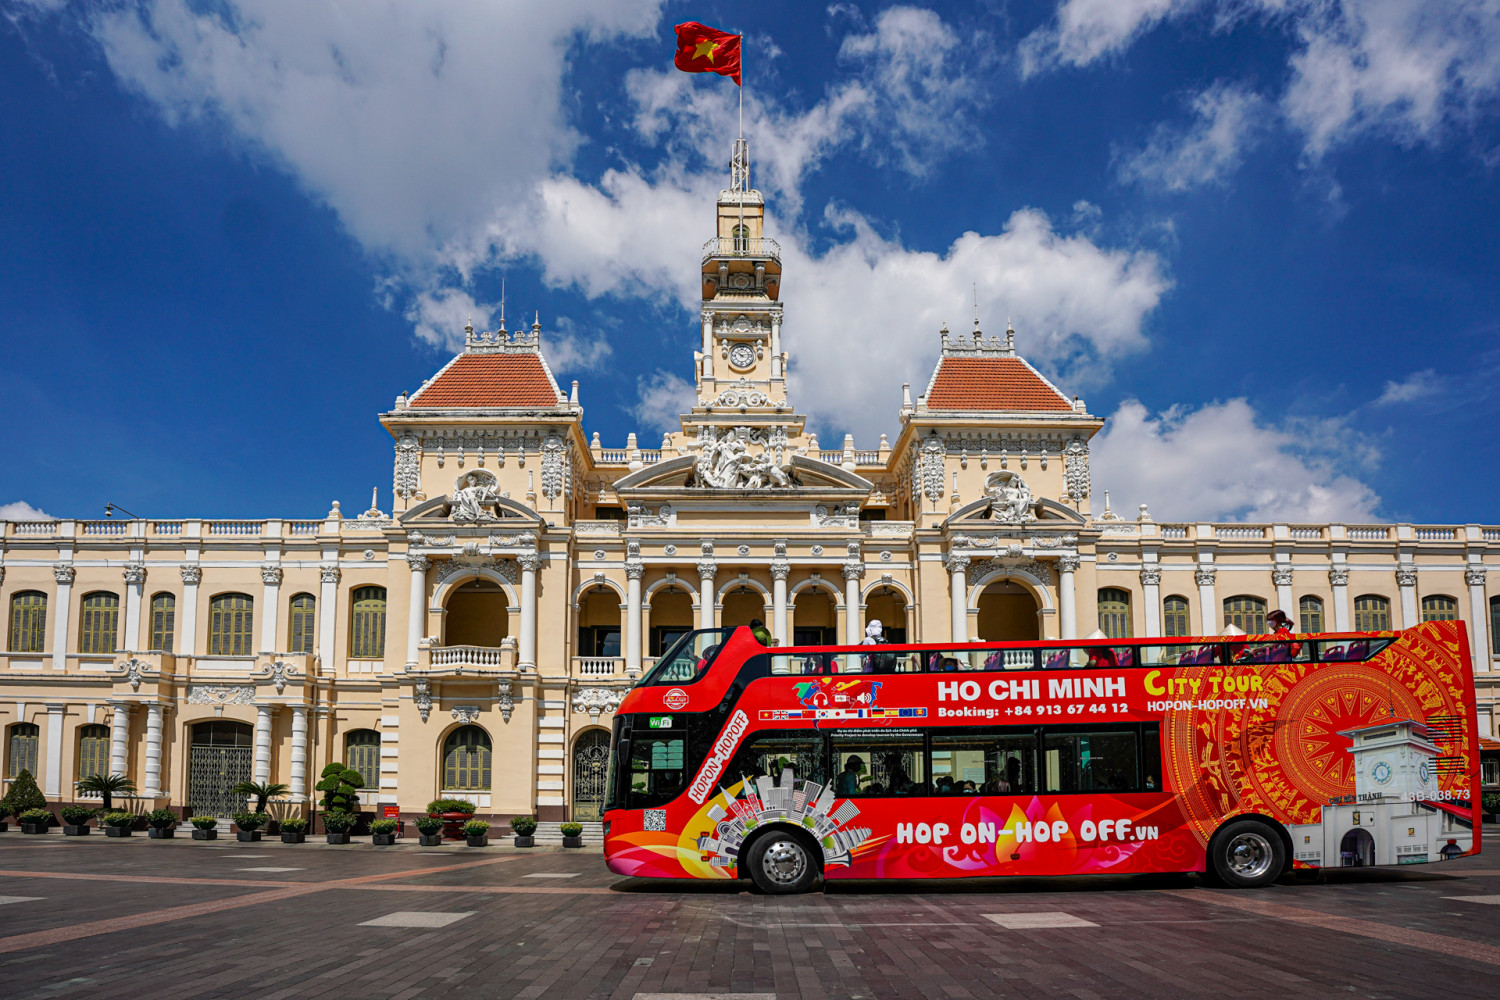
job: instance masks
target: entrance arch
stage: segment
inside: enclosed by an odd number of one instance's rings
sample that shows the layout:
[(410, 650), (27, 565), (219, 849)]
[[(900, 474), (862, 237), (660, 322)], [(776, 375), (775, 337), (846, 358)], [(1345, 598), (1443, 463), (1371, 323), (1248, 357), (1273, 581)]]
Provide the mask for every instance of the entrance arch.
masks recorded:
[(1341, 842), (1340, 847), (1341, 867), (1360, 867), (1373, 866), (1375, 862), (1375, 845), (1373, 837), (1368, 831), (1362, 828), (1355, 828), (1346, 833)]
[(758, 618), (763, 621), (769, 617), (766, 594), (755, 584), (748, 582), (732, 582), (721, 591), (721, 612), (720, 623), (722, 627), (730, 628), (749, 624), (752, 619)]
[(1038, 604), (1030, 590), (1014, 580), (1005, 579), (990, 582), (980, 594), (977, 603), (976, 638), (980, 641), (1023, 641), (1040, 639), (1039, 629)]
[(498, 648), (509, 635), (509, 602), (505, 589), (499, 584), (481, 576), (453, 589), (446, 602), (443, 645), (448, 646), (468, 645)]
[(649, 596), (650, 630), (648, 656), (660, 657), (679, 637), (695, 628), (693, 600), (693, 594), (684, 583), (668, 583), (654, 588)]
[(881, 622), (885, 638), (891, 643), (903, 643), (907, 641), (907, 623), (908, 605), (904, 593), (894, 586), (887, 584), (878, 584), (865, 595), (865, 625), (876, 618)]
[(248, 724), (230, 720), (216, 719), (195, 724), (191, 728), (188, 765), (187, 802), (191, 815), (210, 815), (225, 819), (246, 807), (245, 797), (235, 794), (232, 789), (238, 784), (253, 779), (253, 728)]
[(838, 643), (837, 603), (833, 595), (822, 586), (807, 586), (795, 594), (793, 601), (792, 645), (829, 645)]
[(620, 595), (612, 588), (599, 583), (581, 594), (578, 603), (578, 655), (584, 657), (618, 657), (622, 655), (621, 621), (622, 612)]
[(611, 737), (609, 731), (601, 728), (584, 730), (575, 740), (572, 758), (572, 818), (576, 821), (599, 821), (602, 817)]

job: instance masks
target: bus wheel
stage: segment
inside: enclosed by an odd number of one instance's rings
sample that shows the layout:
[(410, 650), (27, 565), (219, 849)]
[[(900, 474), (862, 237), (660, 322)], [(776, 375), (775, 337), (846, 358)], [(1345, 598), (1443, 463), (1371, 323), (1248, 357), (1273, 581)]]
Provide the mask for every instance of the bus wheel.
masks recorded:
[(749, 876), (759, 889), (768, 894), (788, 894), (804, 892), (810, 889), (818, 874), (818, 868), (811, 848), (806, 840), (792, 832), (774, 829), (753, 842), (748, 853), (747, 868)]
[(1250, 818), (1229, 823), (1214, 836), (1209, 849), (1210, 874), (1220, 883), (1231, 888), (1257, 888), (1269, 885), (1279, 877), (1285, 866), (1285, 849), (1280, 835), (1265, 823)]

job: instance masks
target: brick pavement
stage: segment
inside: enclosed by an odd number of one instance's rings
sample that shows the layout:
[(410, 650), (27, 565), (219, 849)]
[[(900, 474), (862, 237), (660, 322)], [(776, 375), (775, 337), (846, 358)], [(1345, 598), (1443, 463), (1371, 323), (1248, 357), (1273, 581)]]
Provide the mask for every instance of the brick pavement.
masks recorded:
[[(305, 845), (78, 840), (0, 833), (0, 897), (41, 897), (30, 902), (0, 903), (0, 979), (10, 997), (350, 997), (404, 1000), (463, 992), (483, 997), (629, 999), (638, 995), (717, 994), (783, 998), (942, 998), (1327, 997), (1330, 993), (1374, 997), (1492, 997), (1500, 970), (1500, 906), (1467, 899), (1500, 896), (1500, 870), (1484, 857), (1410, 869), (1333, 872), (1324, 882), (1286, 881), (1268, 890), (1247, 893), (1207, 888), (1188, 876), (998, 880), (946, 883), (836, 883), (828, 892), (789, 898), (763, 897), (735, 885), (621, 880), (606, 871), (597, 853)], [(366, 926), (378, 918), (447, 926)]]

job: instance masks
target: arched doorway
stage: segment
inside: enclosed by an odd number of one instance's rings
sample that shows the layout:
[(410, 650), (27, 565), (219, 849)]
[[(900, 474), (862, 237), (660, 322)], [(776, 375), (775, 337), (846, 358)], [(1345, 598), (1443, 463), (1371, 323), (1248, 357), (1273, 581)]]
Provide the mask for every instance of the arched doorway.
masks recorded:
[(446, 619), (444, 633), (444, 646), (468, 645), (498, 648), (509, 633), (508, 602), (506, 591), (498, 584), (483, 577), (470, 581), (455, 589), (446, 604)]
[(907, 606), (904, 594), (894, 586), (882, 585), (872, 590), (865, 599), (865, 626), (872, 620), (879, 620), (882, 624), (884, 637), (891, 643), (906, 643)]
[(1342, 839), (1340, 846), (1341, 866), (1348, 867), (1358, 867), (1373, 866), (1375, 862), (1375, 846), (1373, 836), (1364, 828), (1357, 828), (1349, 831)]
[(596, 821), (602, 818), (606, 787), (610, 741), (610, 734), (604, 729), (590, 729), (579, 735), (575, 741), (572, 760), (573, 764), (572, 817), (575, 821)]
[(605, 657), (614, 658), (622, 655), (620, 596), (617, 592), (606, 586), (599, 585), (591, 588), (580, 596), (578, 616), (578, 655), (584, 657)]
[(831, 595), (820, 587), (810, 587), (796, 595), (793, 608), (792, 645), (826, 645), (837, 644), (837, 607)]
[(210, 815), (226, 819), (246, 807), (246, 799), (232, 791), (239, 783), (251, 780), (253, 775), (253, 730), (250, 725), (230, 720), (217, 719), (192, 725), (189, 751), (188, 804), (190, 815)]
[(722, 627), (735, 627), (749, 624), (752, 619), (764, 619), (768, 616), (764, 596), (757, 590), (745, 584), (739, 584), (723, 595), (722, 604), (721, 623)]
[(984, 588), (977, 603), (976, 639), (980, 641), (1017, 641), (1036, 640), (1040, 638), (1037, 601), (1028, 589), (1014, 580), (997, 580)]
[(653, 595), (650, 603), (651, 627), (648, 656), (661, 656), (677, 639), (694, 628), (692, 600), (691, 594), (683, 588), (675, 585), (667, 585)]

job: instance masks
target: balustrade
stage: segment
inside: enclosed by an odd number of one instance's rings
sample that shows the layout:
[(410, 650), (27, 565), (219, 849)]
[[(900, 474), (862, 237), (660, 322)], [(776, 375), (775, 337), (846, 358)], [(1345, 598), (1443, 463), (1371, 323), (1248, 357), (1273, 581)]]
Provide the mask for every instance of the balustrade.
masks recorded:
[(574, 673), (579, 676), (596, 677), (615, 676), (623, 671), (623, 659), (616, 657), (573, 657)]

